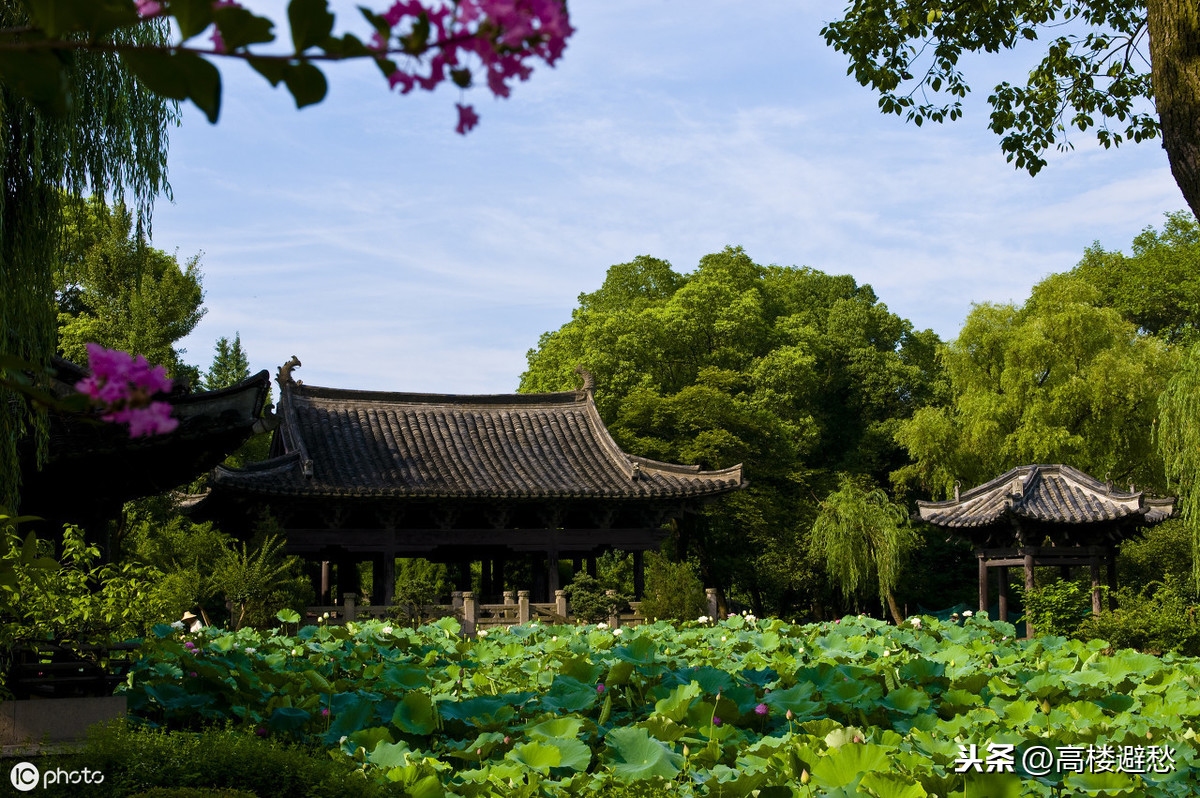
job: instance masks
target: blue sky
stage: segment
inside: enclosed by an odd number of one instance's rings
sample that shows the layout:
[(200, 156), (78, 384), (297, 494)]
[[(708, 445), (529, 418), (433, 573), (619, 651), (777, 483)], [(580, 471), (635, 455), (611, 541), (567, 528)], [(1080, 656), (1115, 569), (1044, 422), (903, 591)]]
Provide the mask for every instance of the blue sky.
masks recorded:
[[(170, 171), (174, 202), (160, 201), (154, 213), (154, 244), (185, 258), (202, 250), (208, 314), (185, 343), (187, 360), (208, 367), (216, 338), (238, 332), (255, 368), (274, 369), (295, 353), (305, 364), (296, 375), (309, 384), (384, 390), (475, 393), (512, 391), (540, 334), (568, 322), (578, 294), (598, 288), (608, 267), (647, 253), (689, 272), (703, 255), (739, 244), (757, 263), (806, 266), (868, 282), (892, 311), (952, 339), (974, 302), (1022, 301), (1041, 277), (1071, 268), (1093, 241), (1126, 251), (1135, 233), (1184, 205), (1158, 141), (1103, 151), (1082, 133), (1034, 179), (1010, 167), (987, 127), (986, 95), (998, 80), (1020, 78), (1035, 50), (968, 63), (973, 92), (963, 121), (919, 129), (877, 112), (876, 97), (847, 76), (845, 58), (826, 47), (818, 32), (844, 6), (775, 0), (587, 0), (570, 4), (576, 33), (557, 69), (540, 68), (506, 100), (495, 100), (483, 89), (394, 94), (372, 65), (331, 65), (329, 98), (303, 111), (242, 64), (225, 65), (221, 121), (212, 126), (190, 106), (171, 138)], [(482, 123), (466, 137), (454, 133), (456, 101), (474, 102)], [(283, 21), (282, 3), (248, 3)]]

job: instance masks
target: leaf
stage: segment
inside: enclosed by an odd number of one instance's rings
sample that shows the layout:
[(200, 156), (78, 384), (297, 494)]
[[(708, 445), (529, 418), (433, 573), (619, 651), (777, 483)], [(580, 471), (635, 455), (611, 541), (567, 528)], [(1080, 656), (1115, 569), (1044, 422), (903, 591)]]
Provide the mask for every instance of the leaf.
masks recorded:
[(367, 758), (372, 764), (384, 768), (402, 767), (408, 764), (408, 756), (412, 751), (405, 742), (391, 742), (384, 739), (375, 744)]
[(182, 38), (186, 40), (203, 32), (213, 21), (214, 17), (212, 3), (208, 0), (171, 0), (170, 12), (180, 27)]
[(325, 98), (328, 86), (324, 75), (318, 68), (310, 63), (305, 63), (288, 64), (283, 71), (283, 80), (295, 101), (297, 108), (302, 108), (319, 102)]
[(859, 783), (859, 790), (868, 792), (877, 798), (927, 798), (928, 794), (925, 788), (911, 777), (901, 774), (889, 772), (869, 772), (864, 774)]
[(0, 79), (7, 86), (42, 110), (54, 116), (64, 116), (72, 103), (67, 68), (62, 58), (52, 52), (40, 51), (25, 52), (14, 50), (0, 50)]
[(392, 717), (392, 723), (402, 731), (409, 734), (422, 735), (432, 734), (436, 726), (433, 704), (428, 694), (409, 691), (397, 705)]
[(531, 737), (538, 739), (559, 738), (576, 738), (584, 727), (584, 720), (576, 717), (562, 717), (545, 721), (525, 728), (525, 732)]
[(532, 769), (547, 773), (551, 767), (559, 767), (562, 757), (560, 749), (556, 746), (538, 742), (530, 742), (517, 745), (513, 750), (508, 752), (505, 758), (523, 764)]
[(61, 38), (67, 33), (84, 32), (95, 38), (103, 37), (120, 27), (137, 23), (139, 19), (132, 5), (122, 0), (39, 0), (24, 4), (34, 24), (52, 38)]
[(876, 745), (848, 743), (830, 751), (813, 764), (812, 775), (814, 784), (825, 789), (836, 789), (857, 784), (862, 775), (868, 772), (888, 770), (889, 756), (889, 749)]
[(906, 714), (914, 714), (928, 708), (930, 704), (930, 698), (923, 691), (907, 687), (901, 687), (888, 693), (881, 703), (889, 709)]
[(660, 700), (655, 704), (655, 713), (677, 722), (684, 719), (693, 700), (701, 694), (701, 686), (695, 682), (690, 682), (689, 684), (676, 687), (667, 697)]
[(629, 782), (656, 778), (673, 779), (679, 773), (684, 760), (683, 756), (670, 751), (664, 744), (651, 738), (646, 730), (641, 728), (615, 728), (606, 735), (605, 742), (614, 753), (613, 773), (620, 781)]
[(277, 707), (268, 719), (268, 725), (272, 730), (283, 731), (296, 731), (302, 728), (311, 719), (311, 715), (307, 710), (291, 707)]
[(211, 123), (215, 123), (219, 114), (221, 89), (219, 70), (196, 53), (186, 52), (171, 53), (141, 50), (128, 50), (121, 53), (123, 61), (146, 88), (153, 92), (169, 99), (181, 100), (190, 99), (204, 112)]
[(297, 54), (311, 47), (319, 45), (330, 37), (334, 22), (334, 15), (328, 11), (327, 0), (292, 0), (287, 7), (293, 45)]
[(285, 609), (280, 611), (276, 614), (276, 618), (283, 623), (297, 623), (300, 621), (300, 617), (299, 613), (291, 609)]
[(224, 6), (214, 11), (214, 20), (220, 30), (225, 49), (230, 52), (252, 44), (273, 42), (275, 38), (273, 31), (274, 22), (264, 17), (259, 17), (243, 7), (235, 6)]
[(341, 737), (350, 735), (362, 729), (375, 713), (375, 703), (369, 699), (354, 693), (341, 693), (333, 696), (333, 721), (324, 739), (328, 743), (335, 744)]

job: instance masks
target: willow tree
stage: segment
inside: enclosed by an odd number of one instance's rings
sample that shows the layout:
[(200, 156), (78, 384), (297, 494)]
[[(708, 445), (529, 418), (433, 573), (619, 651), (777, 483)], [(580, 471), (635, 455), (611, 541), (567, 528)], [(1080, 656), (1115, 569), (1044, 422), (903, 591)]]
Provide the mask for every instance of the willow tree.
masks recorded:
[[(1154, 430), (1154, 437), (1163, 461), (1167, 477), (1173, 487), (1179, 494), (1179, 506), (1183, 520), (1192, 531), (1193, 551), (1200, 551), (1200, 344), (1196, 344), (1184, 355), (1178, 368), (1159, 397), (1157, 423)], [(1193, 557), (1194, 572), (1200, 580), (1200, 558)]]
[(848, 600), (854, 600), (873, 588), (877, 589), (881, 603), (886, 605), (897, 624), (903, 620), (894, 595), (907, 557), (918, 545), (920, 538), (907, 522), (907, 515), (903, 507), (892, 502), (884, 491), (876, 487), (868, 489), (858, 480), (843, 475), (838, 490), (828, 495), (821, 505), (812, 529), (811, 547), (813, 552), (824, 557), (826, 572)]
[[(66, 62), (64, 100), (57, 113), (40, 108), (25, 99), (28, 87), (11, 85), (7, 77), (0, 78), (0, 297), (0, 368), (13, 369), (17, 359), (43, 367), (54, 350), (56, 319), (53, 274), (62, 232), (61, 191), (70, 197), (127, 195), (143, 221), (148, 219), (153, 198), (169, 189), (166, 180), (167, 128), (178, 120), (177, 107), (144, 90), (121, 66), (115, 54), (83, 51), (53, 56)], [(38, 456), (44, 455), (44, 420), (0, 382), (0, 503), (15, 505), (20, 479), (18, 441), (28, 434), (38, 441)], [(0, 27), (11, 28), (24, 22), (20, 5), (12, 0), (0, 0)], [(165, 28), (144, 24), (123, 35), (152, 41), (165, 35)]]

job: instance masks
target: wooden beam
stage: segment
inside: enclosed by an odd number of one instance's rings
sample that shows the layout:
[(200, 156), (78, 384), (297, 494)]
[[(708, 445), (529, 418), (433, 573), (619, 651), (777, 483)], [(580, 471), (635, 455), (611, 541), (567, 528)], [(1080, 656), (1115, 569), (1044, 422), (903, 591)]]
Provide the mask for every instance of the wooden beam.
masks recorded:
[(1008, 581), (1009, 575), (1007, 566), (999, 566), (998, 571), (998, 619), (1003, 622), (1008, 622)]
[(983, 558), (979, 558), (978, 564), (979, 598), (979, 612), (983, 613), (988, 611), (988, 566), (986, 562)]

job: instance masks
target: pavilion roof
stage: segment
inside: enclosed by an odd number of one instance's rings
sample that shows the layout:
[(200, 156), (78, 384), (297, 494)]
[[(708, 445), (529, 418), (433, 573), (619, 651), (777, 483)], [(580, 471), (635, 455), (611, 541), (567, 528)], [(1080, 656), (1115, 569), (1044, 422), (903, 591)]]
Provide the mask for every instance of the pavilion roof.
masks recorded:
[(949, 501), (937, 502), (918, 501), (918, 518), (934, 525), (957, 531), (968, 537), (999, 525), (1011, 527), (1011, 520), (1035, 522), (1043, 526), (1119, 525), (1123, 527), (1152, 525), (1171, 517), (1174, 512), (1174, 498), (1154, 498), (1141, 491), (1122, 491), (1068, 465), (1022, 465)]
[(375, 392), (308, 386), (281, 372), (280, 423), (269, 460), (238, 470), (218, 466), (211, 481), (214, 492), (303, 497), (463, 498), (484, 499), (686, 499), (713, 496), (744, 487), (740, 464), (723, 470), (703, 471), (698, 467), (659, 462), (624, 453), (609, 434), (588, 391), (534, 394), (462, 395)]

